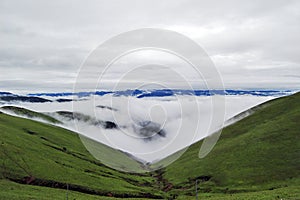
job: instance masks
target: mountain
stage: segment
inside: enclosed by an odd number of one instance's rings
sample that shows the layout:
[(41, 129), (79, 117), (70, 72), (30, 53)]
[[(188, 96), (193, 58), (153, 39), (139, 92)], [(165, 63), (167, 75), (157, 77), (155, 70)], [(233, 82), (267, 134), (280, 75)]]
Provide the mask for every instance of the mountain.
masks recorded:
[(115, 96), (133, 96), (138, 98), (153, 97), (164, 97), (180, 95), (190, 95), (201, 96), (224, 95), (242, 95), (265, 96), (282, 96), (292, 94), (296, 92), (289, 90), (234, 90), (230, 89), (224, 90), (191, 90), (185, 89), (187, 90), (181, 89), (151, 89), (145, 90), (137, 89), (133, 90), (129, 89), (128, 90), (112, 91), (102, 91), (88, 92), (66, 93), (32, 93), (27, 95), (30, 96), (37, 97), (42, 96), (59, 97), (66, 96), (70, 96), (87, 97), (92, 95), (101, 96), (107, 95), (109, 94)]
[(36, 97), (21, 96), (15, 95), (2, 95), (4, 96), (0, 96), (0, 101), (8, 102), (19, 101), (23, 102), (40, 103), (51, 102), (53, 101), (44, 98)]
[(13, 94), (9, 92), (0, 92), (0, 96), (13, 96)]
[(272, 190), (272, 189), (298, 185), (298, 197), (300, 197), (300, 131), (299, 127), (300, 111), (300, 92), (294, 95), (273, 100), (252, 109), (253, 114), (230, 126), (223, 129), (221, 136), (215, 147), (205, 158), (201, 159), (198, 157), (200, 148), (202, 141), (193, 144), (180, 158), (165, 169), (162, 177), (173, 184), (173, 188), (179, 190), (190, 188), (191, 193), (194, 189), (195, 180), (200, 180), (202, 191), (233, 193), (239, 191), (247, 191)]
[(57, 114), (65, 119), (71, 121), (69, 120), (74, 120), (84, 122), (90, 124), (90, 125), (99, 126), (105, 129), (118, 129), (118, 125), (111, 121), (108, 121), (98, 120), (94, 118), (84, 114), (75, 112), (65, 111), (57, 111), (56, 114)]
[[(198, 156), (202, 141), (195, 143), (177, 160), (167, 167), (154, 172), (138, 174), (120, 172), (106, 166), (91, 156), (82, 144), (77, 134), (67, 130), (51, 125), (0, 113), (0, 143), (1, 147), (0, 156), (0, 199), (60, 199), (64, 198), (75, 199), (113, 199), (120, 197), (147, 199), (195, 199), (195, 183), (198, 179), (199, 199), (300, 199), (300, 145), (299, 130), (300, 108), (300, 92), (293, 95), (273, 100), (252, 109), (250, 115), (224, 129), (218, 142), (211, 152), (201, 160)], [(130, 155), (97, 143), (97, 151), (103, 156), (124, 160), (123, 165), (130, 166), (134, 169), (143, 164)], [(167, 158), (153, 165), (159, 165), (170, 158)], [(123, 166), (115, 166), (119, 163), (111, 163), (114, 168)], [(95, 141), (90, 140), (91, 145)], [(176, 153), (170, 157), (178, 155)]]
[[(9, 187), (23, 187), (25, 191), (35, 188), (39, 191), (46, 191), (45, 195), (43, 199), (54, 199), (50, 194), (47, 198), (47, 188), (55, 188), (57, 195), (62, 194), (60, 198), (65, 196), (65, 192), (62, 193), (61, 189), (69, 189), (70, 193), (74, 192), (78, 192), (82, 193), (82, 198), (87, 194), (118, 197), (163, 198), (164, 194), (155, 187), (152, 186), (156, 179), (148, 175), (137, 175), (119, 172), (104, 165), (100, 162), (93, 158), (83, 145), (77, 134), (72, 132), (52, 125), (12, 116), (0, 112), (0, 143), (1, 147), (0, 156), (0, 182), (1, 188)], [(127, 155), (121, 152), (104, 145), (97, 144), (98, 150), (106, 153), (116, 159), (122, 160), (125, 157), (123, 165), (132, 165), (133, 170), (135, 165), (141, 164), (134, 160), (129, 160)], [(19, 197), (14, 196), (13, 188), (8, 192), (0, 191), (0, 199), (10, 199)]]
[(35, 119), (38, 120), (42, 120), (49, 123), (60, 124), (62, 123), (58, 120), (46, 114), (41, 113), (29, 110), (25, 108), (13, 106), (4, 106), (0, 108), (3, 112), (7, 112), (11, 114), (13, 114), (24, 117), (29, 118)]

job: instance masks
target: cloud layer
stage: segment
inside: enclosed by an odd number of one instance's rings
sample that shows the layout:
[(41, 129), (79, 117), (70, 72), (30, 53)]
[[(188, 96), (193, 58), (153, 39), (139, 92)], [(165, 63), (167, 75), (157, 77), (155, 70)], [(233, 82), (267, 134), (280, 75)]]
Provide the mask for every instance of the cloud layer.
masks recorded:
[[(73, 130), (88, 137), (115, 148), (129, 153), (141, 159), (151, 162), (167, 156), (213, 133), (225, 125), (223, 120), (228, 120), (241, 112), (246, 110), (254, 106), (275, 98), (272, 96), (263, 97), (247, 95), (227, 96), (223, 99), (218, 96), (186, 96), (158, 97), (138, 98), (127, 96), (116, 97), (112, 95), (106, 95), (104, 96), (92, 96), (81, 101), (60, 103), (58, 102), (34, 103), (24, 102), (3, 104), (3, 106), (12, 104), (18, 106), (27, 108), (34, 111), (47, 113), (63, 122), (63, 127)], [(118, 125), (118, 129), (107, 129), (85, 120), (73, 120), (57, 115), (56, 111), (76, 111), (97, 120), (113, 122)], [(162, 136), (156, 135), (149, 138), (141, 134), (141, 123), (149, 121), (160, 126), (166, 135)], [(220, 102), (214, 104), (213, 98), (221, 100), (225, 100), (224, 105)], [(220, 111), (220, 107), (225, 106), (225, 113), (213, 111)], [(220, 115), (222, 120), (218, 121), (214, 115)], [(228, 122), (233, 124), (233, 121)]]

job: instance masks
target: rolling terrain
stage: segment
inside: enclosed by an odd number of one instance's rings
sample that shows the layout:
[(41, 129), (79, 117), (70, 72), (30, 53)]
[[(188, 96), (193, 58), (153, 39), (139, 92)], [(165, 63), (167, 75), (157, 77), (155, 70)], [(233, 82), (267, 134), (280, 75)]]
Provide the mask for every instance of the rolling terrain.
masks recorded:
[[(163, 177), (173, 184), (173, 188), (177, 188), (178, 192), (182, 190), (186, 192), (190, 188), (190, 194), (193, 193), (195, 181), (196, 179), (200, 181), (200, 189), (203, 192), (215, 192), (228, 193), (245, 192), (267, 190), (273, 190), (277, 188), (282, 188), (300, 185), (300, 133), (299, 129), (300, 109), (300, 92), (294, 95), (273, 100), (254, 108), (254, 113), (232, 125), (223, 129), (222, 135), (213, 150), (203, 159), (198, 158), (199, 151), (202, 141), (194, 144), (176, 161), (164, 170)], [(298, 199), (300, 196), (300, 187), (298, 187)]]
[[(0, 143), (1, 147), (0, 156), (0, 199), (107, 199), (122, 198), (147, 199), (195, 199), (195, 183), (198, 179), (199, 198), (212, 199), (299, 199), (300, 195), (300, 143), (299, 130), (300, 108), (300, 92), (291, 96), (276, 99), (259, 106), (253, 110), (253, 114), (223, 129), (222, 135), (213, 150), (203, 160), (198, 157), (199, 151), (202, 141), (195, 143), (176, 161), (166, 168), (151, 173), (137, 174), (120, 172), (105, 166), (99, 161), (92, 157), (82, 144), (77, 134), (56, 126), (31, 120), (0, 113)], [(31, 111), (8, 108), (19, 112), (23, 115), (38, 114)], [(115, 156), (119, 159), (123, 156), (128, 156), (120, 152), (115, 152)], [(103, 144), (102, 151), (115, 151)], [(133, 160), (127, 165), (141, 165), (138, 161)], [(46, 116), (42, 114), (37, 117)]]

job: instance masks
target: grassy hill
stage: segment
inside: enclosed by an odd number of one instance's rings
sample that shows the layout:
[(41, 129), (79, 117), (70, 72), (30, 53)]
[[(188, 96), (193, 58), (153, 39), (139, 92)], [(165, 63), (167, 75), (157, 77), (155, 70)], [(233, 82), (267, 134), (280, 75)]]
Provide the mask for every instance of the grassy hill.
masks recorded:
[[(64, 189), (68, 186), (70, 190), (91, 194), (95, 194), (104, 196), (131, 197), (159, 197), (163, 195), (157, 188), (151, 186), (156, 180), (148, 175), (135, 175), (118, 172), (105, 166), (91, 156), (87, 151), (81, 142), (77, 134), (61, 128), (46, 124), (26, 119), (10, 116), (0, 112), (0, 144), (1, 148), (0, 155), (0, 175), (3, 184), (11, 182), (25, 184)], [(6, 193), (0, 192), (0, 197)]]
[(0, 110), (8, 112), (16, 115), (25, 117), (30, 118), (43, 120), (43, 121), (56, 124), (61, 124), (61, 122), (52, 117), (45, 114), (29, 110), (25, 108), (13, 106), (4, 106), (0, 108)]
[[(191, 187), (190, 193), (194, 188), (195, 180), (199, 179), (201, 192), (217, 192), (232, 193), (240, 191), (255, 191), (300, 185), (300, 130), (299, 126), (300, 118), (300, 93), (294, 95), (274, 100), (259, 106), (253, 114), (230, 126), (224, 129), (218, 142), (212, 151), (203, 159), (198, 158), (199, 151), (202, 141), (194, 144), (184, 153), (182, 157), (165, 169), (163, 177), (174, 185), (180, 192), (184, 187), (186, 192)], [(298, 187), (298, 196), (300, 199), (300, 187)]]
[[(51, 125), (0, 113), (0, 199), (112, 199), (124, 197), (138, 199), (164, 198), (195, 199), (195, 181), (199, 180), (200, 199), (300, 199), (300, 142), (299, 138), (300, 100), (300, 93), (290, 96), (270, 101), (255, 109), (253, 114), (224, 129), (218, 142), (212, 151), (203, 159), (197, 158), (202, 141), (193, 145), (176, 161), (166, 168), (152, 173), (140, 174), (123, 173), (112, 169), (105, 166), (90, 155), (82, 144), (78, 136), (73, 132)], [(101, 153), (115, 151), (105, 145), (101, 146), (97, 145)], [(124, 165), (137, 165), (140, 163), (132, 161)], [(127, 156), (120, 152), (116, 152), (115, 156)]]

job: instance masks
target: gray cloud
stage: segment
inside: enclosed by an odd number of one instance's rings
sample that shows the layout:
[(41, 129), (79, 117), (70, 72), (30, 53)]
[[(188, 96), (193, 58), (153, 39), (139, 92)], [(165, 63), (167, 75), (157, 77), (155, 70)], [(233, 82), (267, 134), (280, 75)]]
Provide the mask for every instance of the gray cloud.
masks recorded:
[(34, 0), (21, 1), (11, 0), (0, 0), (0, 90), (31, 90), (71, 90), (79, 67), (93, 49), (106, 40), (122, 32), (145, 27), (163, 28), (177, 31), (193, 39), (203, 47), (211, 57), (224, 78), (225, 87), (270, 88), (299, 88), (300, 66), (300, 25), (300, 1), (270, 0), (239, 1), (235, 0), (219, 1), (205, 1), (187, 0), (173, 1), (169, 0), (159, 1), (132, 0), (124, 1), (119, 0), (105, 1), (87, 0), (89, 1), (69, 0), (40, 1)]

